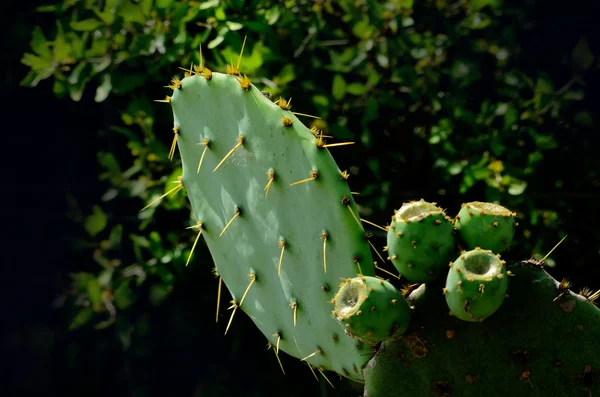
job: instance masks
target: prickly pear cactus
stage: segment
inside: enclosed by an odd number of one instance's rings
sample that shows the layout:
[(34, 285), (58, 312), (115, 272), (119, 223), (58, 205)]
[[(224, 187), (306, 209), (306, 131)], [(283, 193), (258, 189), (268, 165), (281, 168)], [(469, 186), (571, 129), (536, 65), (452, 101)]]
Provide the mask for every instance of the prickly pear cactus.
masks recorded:
[[(327, 148), (348, 143), (327, 144), (319, 131), (306, 128), (283, 98), (273, 102), (240, 73), (239, 64), (228, 66), (226, 74), (213, 72), (202, 65), (187, 69), (184, 80), (172, 79), (173, 94), (160, 101), (169, 103), (173, 110), (174, 136), (170, 158), (179, 147), (183, 171), (171, 193), (184, 189), (190, 200), (196, 237), (190, 256), (202, 235), (213, 257), (218, 278), (217, 323), (219, 318), (222, 281), (232, 295), (225, 335), (239, 310), (247, 314), (266, 337), (276, 353), (283, 351), (320, 371), (331, 370), (350, 379), (365, 382), (365, 397), (421, 396), (581, 396), (593, 393), (595, 370), (600, 367), (600, 311), (594, 304), (600, 293), (583, 290), (579, 296), (570, 291), (568, 282), (557, 282), (543, 270), (543, 260), (513, 263), (508, 270), (496, 254), (509, 248), (516, 224), (513, 213), (495, 204), (477, 202), (465, 204), (453, 223), (440, 207), (422, 200), (406, 203), (394, 216), (388, 231), (389, 258), (405, 279), (414, 282), (399, 292), (393, 284), (376, 277), (371, 248), (347, 182), (348, 174), (339, 169)], [(470, 250), (456, 259), (455, 228)]]
[(438, 396), (452, 397), (557, 396), (589, 397), (598, 393), (598, 383), (595, 377), (600, 365), (600, 309), (590, 302), (590, 295), (583, 296), (570, 292), (563, 283), (557, 282), (542, 269), (524, 262), (509, 267), (515, 276), (510, 278), (509, 295), (498, 310), (483, 322), (469, 322), (450, 316), (440, 286), (423, 285), (412, 293), (409, 300), (416, 306), (409, 328), (402, 337), (384, 342), (376, 355), (367, 366), (364, 397)]
[(301, 359), (320, 370), (332, 370), (353, 379), (362, 380), (362, 368), (370, 357), (370, 345), (346, 337), (344, 329), (331, 314), (330, 304), (340, 279), (359, 275), (374, 276), (374, 264), (357, 209), (347, 182), (348, 174), (340, 170), (334, 161), (322, 136), (306, 127), (290, 109), (290, 103), (282, 99), (274, 103), (232, 66), (227, 74), (213, 72), (201, 66), (188, 71), (184, 79), (172, 81), (173, 94), (165, 100), (173, 107), (175, 143), (179, 149), (183, 166), (181, 182), (190, 200), (198, 233), (202, 234), (214, 260), (216, 269), (232, 296), (228, 329), (237, 310), (245, 312), (277, 350)]

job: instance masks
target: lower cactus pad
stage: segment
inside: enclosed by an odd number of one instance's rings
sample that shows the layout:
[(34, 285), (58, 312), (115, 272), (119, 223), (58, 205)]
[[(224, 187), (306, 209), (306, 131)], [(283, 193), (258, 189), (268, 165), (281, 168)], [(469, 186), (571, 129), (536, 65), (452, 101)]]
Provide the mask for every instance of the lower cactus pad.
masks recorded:
[(398, 339), (383, 342), (377, 354), (368, 364), (365, 371), (366, 383), (364, 397), (429, 397), (433, 395), (449, 397), (519, 397), (523, 396), (552, 397), (561, 396), (588, 397), (600, 394), (600, 383), (596, 377), (600, 367), (600, 309), (584, 296), (562, 289), (560, 284), (544, 270), (520, 262), (508, 268), (515, 274), (510, 280), (510, 295), (495, 314), (482, 322), (466, 322), (449, 315), (444, 297), (437, 287), (426, 286), (415, 290), (407, 299), (416, 306), (407, 332)]

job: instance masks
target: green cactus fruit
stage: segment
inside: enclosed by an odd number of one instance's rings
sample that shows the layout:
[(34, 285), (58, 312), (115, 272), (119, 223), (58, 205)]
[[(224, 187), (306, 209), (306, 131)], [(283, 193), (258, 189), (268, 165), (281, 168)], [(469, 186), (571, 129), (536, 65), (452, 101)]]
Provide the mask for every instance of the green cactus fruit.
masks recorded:
[(406, 279), (412, 282), (428, 282), (436, 279), (442, 269), (446, 268), (453, 255), (455, 238), (453, 225), (442, 209), (431, 203), (422, 200), (405, 203), (393, 216), (387, 237), (387, 247), (391, 262)]
[(331, 314), (331, 301), (340, 278), (374, 275), (373, 259), (347, 180), (348, 174), (340, 171), (321, 136), (302, 124), (285, 100), (271, 101), (243, 75), (217, 73), (197, 67), (175, 86), (172, 97), (167, 99), (173, 110), (176, 141), (182, 160), (182, 184), (190, 200), (197, 232), (201, 232), (212, 255), (216, 269), (232, 296), (232, 304), (227, 314), (230, 324), (236, 310), (245, 312), (277, 350), (285, 352), (321, 370), (332, 370), (352, 379), (361, 380), (363, 367), (369, 358), (369, 345), (346, 337)]
[(390, 282), (374, 277), (364, 277), (349, 278), (343, 283), (334, 298), (335, 308), (333, 314), (338, 320), (345, 325), (346, 332), (349, 336), (358, 338), (374, 344), (404, 333), (410, 322), (411, 309), (401, 293)]
[(508, 249), (513, 238), (517, 224), (515, 220), (515, 214), (504, 207), (493, 203), (483, 202), (470, 202), (462, 204), (461, 208), (455, 220), (455, 226), (468, 249), (473, 249), (477, 247), (484, 249), (488, 249), (496, 253), (502, 252)]
[(507, 272), (504, 261), (500, 259), (498, 255), (489, 250), (477, 249), (462, 253), (458, 259), (453, 263), (447, 276), (445, 288), (443, 289), (448, 307), (453, 315), (462, 320), (469, 321), (482, 321), (498, 310), (504, 300), (508, 284)]

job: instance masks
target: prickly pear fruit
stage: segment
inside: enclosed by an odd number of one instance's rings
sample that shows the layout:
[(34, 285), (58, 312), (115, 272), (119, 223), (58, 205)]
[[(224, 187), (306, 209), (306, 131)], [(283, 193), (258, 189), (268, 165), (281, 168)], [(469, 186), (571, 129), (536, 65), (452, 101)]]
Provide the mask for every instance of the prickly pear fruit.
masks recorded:
[(364, 276), (348, 279), (343, 283), (334, 298), (335, 308), (333, 315), (346, 326), (346, 334), (352, 337), (357, 337), (371, 343), (377, 343), (389, 339), (395, 335), (399, 335), (405, 332), (409, 325), (411, 310), (408, 304), (402, 295), (393, 285), (386, 281), (375, 277)]
[(517, 223), (515, 221), (515, 214), (504, 207), (493, 203), (483, 202), (471, 202), (462, 204), (461, 208), (455, 220), (455, 227), (466, 244), (468, 249), (473, 249), (477, 247), (484, 249), (488, 249), (496, 253), (502, 252), (508, 249), (512, 240)]
[(445, 287), (443, 291), (449, 308), (452, 314), (461, 320), (470, 321), (482, 321), (496, 311), (501, 305), (505, 297), (508, 281), (505, 265), (498, 255), (489, 250), (484, 250), (477, 248), (475, 250), (464, 252), (453, 264), (448, 274)]
[(406, 203), (398, 210), (392, 218), (392, 222), (388, 231), (387, 242), (390, 259), (399, 272), (407, 279), (412, 282), (428, 282), (434, 280), (442, 269), (446, 268), (453, 255), (455, 238), (453, 225), (442, 209), (431, 203), (421, 200)]

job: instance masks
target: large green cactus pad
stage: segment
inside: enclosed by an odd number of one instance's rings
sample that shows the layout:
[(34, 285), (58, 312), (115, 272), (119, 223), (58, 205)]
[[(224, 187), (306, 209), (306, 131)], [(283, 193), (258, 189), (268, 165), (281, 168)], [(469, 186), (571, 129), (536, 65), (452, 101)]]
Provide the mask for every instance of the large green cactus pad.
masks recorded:
[(600, 309), (583, 297), (561, 288), (559, 283), (541, 269), (520, 265), (511, 269), (516, 275), (510, 279), (509, 296), (496, 313), (480, 323), (465, 322), (450, 316), (440, 288), (431, 286), (415, 291), (414, 303), (417, 307), (408, 330), (400, 339), (384, 342), (376, 355), (366, 367), (365, 397), (428, 397), (432, 395), (457, 397), (554, 396), (588, 397), (600, 393), (600, 386), (594, 377), (600, 367)]
[(331, 315), (331, 302), (341, 278), (354, 277), (358, 274), (374, 275), (373, 259), (346, 178), (322, 143), (289, 109), (286, 103), (275, 104), (244, 77), (203, 71), (175, 83), (171, 103), (177, 140), (183, 166), (182, 183), (189, 197), (195, 219), (199, 223), (218, 272), (234, 299), (232, 307), (245, 312), (273, 345), (294, 357), (303, 358), (314, 367), (335, 371), (353, 379), (362, 380), (362, 368), (370, 358), (369, 345), (346, 337), (343, 328)]

